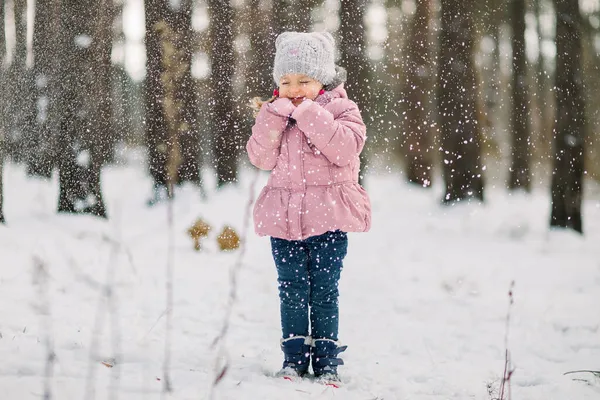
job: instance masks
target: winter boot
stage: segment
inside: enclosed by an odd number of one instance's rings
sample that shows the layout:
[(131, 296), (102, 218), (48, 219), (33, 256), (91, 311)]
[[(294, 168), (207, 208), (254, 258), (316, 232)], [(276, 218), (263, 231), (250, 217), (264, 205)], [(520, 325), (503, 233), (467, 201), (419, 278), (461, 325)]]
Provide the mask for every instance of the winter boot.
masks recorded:
[(337, 372), (337, 366), (345, 364), (342, 359), (337, 357), (339, 354), (347, 349), (347, 346), (339, 346), (337, 341), (329, 339), (317, 339), (313, 341), (312, 352), (312, 365), (315, 377), (326, 381), (339, 382), (339, 378)]
[(278, 375), (288, 378), (297, 377), (301, 377), (308, 372), (310, 361), (310, 346), (312, 341), (310, 336), (295, 336), (293, 337), (281, 340), (281, 348), (284, 354), (284, 360), (282, 369)]

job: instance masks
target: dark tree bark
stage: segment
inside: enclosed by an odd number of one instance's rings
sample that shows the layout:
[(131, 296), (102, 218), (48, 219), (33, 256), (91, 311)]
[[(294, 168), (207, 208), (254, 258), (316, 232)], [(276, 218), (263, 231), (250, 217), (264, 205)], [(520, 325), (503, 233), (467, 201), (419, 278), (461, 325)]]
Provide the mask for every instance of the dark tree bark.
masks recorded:
[(199, 136), (198, 108), (195, 83), (191, 71), (194, 42), (192, 23), (193, 0), (182, 0), (179, 10), (174, 13), (174, 30), (178, 38), (177, 48), (182, 52), (182, 64), (185, 68), (181, 82), (177, 89), (177, 93), (182, 105), (181, 116), (182, 123), (179, 130), (179, 134), (181, 153), (181, 163), (178, 170), (178, 183), (188, 181), (202, 187), (200, 168), (202, 160), (201, 156)]
[[(145, 25), (146, 31), (145, 35), (146, 55), (146, 75), (144, 84), (145, 94), (145, 121), (150, 173), (153, 178), (156, 191), (167, 187), (167, 173), (166, 169), (167, 153), (166, 135), (167, 129), (162, 103), (164, 96), (164, 90), (161, 79), (163, 72), (161, 50), (161, 42), (159, 33), (155, 28), (157, 23), (164, 19), (166, 12), (166, 5), (164, 0), (148, 0), (144, 2), (145, 12)], [(154, 201), (158, 200), (155, 193)]]
[(432, 67), (429, 46), (429, 26), (431, 15), (431, 0), (417, 0), (415, 13), (410, 30), (410, 37), (407, 47), (406, 83), (404, 85), (404, 95), (406, 106), (406, 117), (404, 121), (404, 132), (403, 149), (406, 165), (406, 174), (408, 181), (423, 187), (430, 187), (431, 183), (432, 161), (432, 141), (430, 129), (431, 123), (429, 105), (431, 97), (429, 93), (432, 89)]
[[(146, 138), (148, 147), (150, 172), (154, 180), (155, 193), (149, 204), (162, 200), (164, 195), (173, 196), (173, 187), (163, 192), (172, 184), (178, 184), (188, 181), (202, 187), (200, 168), (202, 162), (199, 136), (198, 107), (194, 80), (191, 73), (191, 65), (193, 50), (192, 10), (193, 4), (192, 0), (183, 0), (176, 9), (171, 9), (168, 0), (150, 0), (145, 2), (146, 22), (146, 46), (147, 58), (145, 88), (146, 118)], [(177, 85), (171, 88), (176, 98), (170, 99), (178, 104), (174, 114), (168, 114), (170, 104), (165, 104), (166, 85)], [(178, 54), (177, 65), (172, 65), (168, 63), (169, 56), (164, 53), (171, 50)], [(177, 71), (177, 83), (169, 81), (174, 77), (173, 72)], [(171, 157), (175, 148), (177, 149), (177, 161)], [(175, 171), (169, 170), (174, 161), (177, 165)], [(177, 124), (176, 133), (171, 129)], [(168, 121), (175, 117), (177, 121)]]
[(88, 105), (91, 111), (91, 121), (89, 133), (86, 138), (86, 147), (90, 149), (89, 190), (96, 202), (89, 205), (89, 213), (103, 217), (107, 216), (101, 189), (101, 170), (104, 164), (112, 159), (115, 135), (112, 122), (113, 111), (112, 92), (112, 66), (111, 55), (113, 42), (112, 29), (112, 24), (114, 20), (114, 9), (113, 0), (96, 0), (95, 5), (97, 12), (93, 24), (94, 39), (91, 50), (91, 61), (95, 67), (88, 69), (89, 79), (91, 83), (92, 91), (90, 98), (94, 102)]
[(546, 57), (542, 47), (541, 42), (545, 38), (542, 32), (542, 15), (541, 6), (542, 0), (533, 0), (533, 5), (536, 18), (537, 31), (539, 43), (538, 58), (536, 65), (536, 81), (538, 117), (539, 122), (536, 143), (537, 153), (542, 155), (542, 157), (547, 157), (550, 155), (552, 138), (551, 134), (552, 128), (552, 117), (551, 119), (552, 109), (552, 94), (550, 90), (551, 83), (551, 79), (546, 69)]
[(585, 104), (583, 94), (582, 57), (582, 33), (581, 18), (578, 0), (554, 0), (556, 15), (556, 82), (555, 86), (556, 100), (556, 112), (554, 134), (554, 161), (552, 183), (552, 207), (550, 227), (569, 228), (583, 234), (581, 207), (583, 192), (583, 183), (585, 140)]
[[(94, 120), (103, 106), (98, 107), (94, 81), (106, 79), (96, 73), (92, 74), (99, 61), (94, 59), (95, 49), (100, 48), (105, 50), (107, 45), (96, 37), (97, 30), (94, 21), (98, 18), (97, 9), (77, 0), (62, 0), (59, 12), (61, 24), (58, 37), (60, 41), (56, 55), (58, 86), (59, 91), (56, 103), (59, 114), (58, 151), (59, 179), (59, 192), (58, 211), (72, 213), (90, 213), (97, 216), (106, 217), (99, 181), (101, 152), (97, 135), (92, 135), (93, 124), (103, 122)], [(106, 67), (100, 59), (100, 72)], [(100, 42), (97, 48), (95, 42)]]
[(315, 0), (300, 0), (296, 1), (282, 0), (273, 0), (272, 3), (273, 23), (273, 27), (276, 34), (277, 35), (285, 31), (308, 32), (312, 24), (311, 11), (314, 7), (316, 2)]
[(275, 39), (277, 34), (273, 25), (275, 22), (271, 14), (271, 10), (265, 10), (261, 8), (262, 0), (251, 0), (248, 8), (250, 15), (249, 25), (250, 45), (250, 64), (246, 76), (246, 81), (248, 89), (248, 96), (251, 98), (258, 96), (264, 98), (270, 96), (275, 84), (272, 77), (273, 58), (275, 51)]
[[(363, 120), (368, 127), (371, 122), (371, 111), (372, 102), (371, 93), (374, 89), (370, 79), (369, 64), (366, 54), (366, 45), (365, 28), (363, 24), (363, 20), (367, 2), (364, 0), (341, 0), (339, 14), (340, 12), (340, 26), (339, 30), (340, 42), (339, 47), (341, 54), (340, 64), (348, 70), (347, 82), (345, 85), (349, 98), (356, 102), (360, 109)], [(363, 172), (367, 167), (366, 151), (363, 151), (360, 156)], [(359, 174), (359, 182), (363, 182), (364, 174)]]
[(13, 4), (15, 31), (15, 38), (13, 58), (7, 72), (7, 84), (10, 93), (19, 93), (5, 104), (6, 122), (6, 130), (10, 133), (8, 145), (10, 154), (13, 158), (19, 161), (30, 158), (32, 125), (34, 110), (31, 73), (27, 67), (27, 0), (15, 0)]
[(512, 130), (512, 161), (510, 170), (509, 189), (523, 189), (529, 192), (531, 184), (530, 171), (530, 144), (529, 105), (527, 97), (529, 90), (527, 82), (527, 64), (525, 50), (525, 31), (526, 27), (525, 18), (526, 9), (524, 0), (512, 0), (510, 6), (512, 26), (512, 57), (513, 71), (511, 92), (512, 102), (511, 122)]
[(438, 111), (440, 123), (441, 158), (446, 189), (443, 203), (451, 203), (471, 198), (483, 200), (484, 192), (480, 129), (478, 124), (477, 101), (477, 85), (473, 57), (474, 45), (473, 24), (470, 4), (461, 0), (441, 0), (441, 20), (438, 86)]
[(27, 158), (28, 174), (47, 178), (51, 177), (54, 161), (54, 152), (51, 115), (49, 114), (50, 102), (54, 100), (50, 95), (53, 61), (53, 48), (52, 43), (56, 31), (55, 27), (56, 21), (52, 21), (53, 1), (37, 1), (35, 7), (35, 16), (33, 38), (33, 48), (34, 66), (33, 70), (35, 85), (35, 100), (37, 104), (36, 120), (32, 134), (32, 156)]
[(1, 1), (0, 2), (0, 65), (4, 64), (5, 53), (6, 49), (5, 36), (5, 25), (4, 21), (5, 17), (5, 1), (3, 0)]
[[(5, 85), (4, 62), (6, 46), (5, 41), (5, 34), (4, 15), (5, 5), (4, 0), (0, 0), (0, 108), (4, 110), (5, 104)], [(0, 115), (0, 224), (5, 222), (3, 211), (3, 173), (4, 153), (5, 115)]]
[(240, 136), (237, 131), (234, 119), (234, 111), (233, 88), (232, 82), (234, 71), (233, 26), (233, 9), (229, 1), (207, 0), (210, 16), (211, 64), (211, 102), (212, 108), (211, 113), (213, 121), (213, 152), (216, 164), (217, 182), (218, 187), (237, 180), (237, 166), (238, 150), (241, 146)]

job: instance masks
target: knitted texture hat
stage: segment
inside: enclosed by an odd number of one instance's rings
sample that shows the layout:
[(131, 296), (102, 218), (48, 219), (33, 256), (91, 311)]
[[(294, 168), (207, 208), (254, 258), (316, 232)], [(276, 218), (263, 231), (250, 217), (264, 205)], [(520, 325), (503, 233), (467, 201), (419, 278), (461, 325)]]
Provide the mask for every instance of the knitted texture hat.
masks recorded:
[(276, 42), (276, 51), (273, 72), (273, 78), (278, 86), (281, 77), (287, 74), (293, 73), (306, 75), (318, 81), (324, 85), (330, 84), (334, 79), (336, 75), (334, 60), (335, 44), (332, 35), (326, 32), (313, 32), (309, 33), (293, 32), (284, 32), (277, 37)]

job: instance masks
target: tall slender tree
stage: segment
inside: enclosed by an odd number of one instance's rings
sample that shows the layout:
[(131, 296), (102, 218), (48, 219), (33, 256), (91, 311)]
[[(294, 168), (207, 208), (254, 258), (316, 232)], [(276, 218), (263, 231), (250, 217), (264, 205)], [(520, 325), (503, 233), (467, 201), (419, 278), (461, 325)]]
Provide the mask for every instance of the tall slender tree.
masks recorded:
[(440, 135), (443, 176), (446, 188), (443, 203), (449, 203), (471, 198), (483, 200), (484, 196), (483, 168), (481, 156), (481, 137), (477, 109), (477, 84), (473, 58), (474, 44), (474, 35), (472, 9), (470, 4), (462, 0), (441, 0), (440, 52), (438, 66), (438, 112), (440, 120)]
[(195, 81), (192, 76), (192, 58), (194, 47), (194, 40), (192, 22), (193, 0), (181, 0), (179, 8), (174, 11), (173, 30), (177, 36), (176, 46), (182, 55), (180, 68), (183, 69), (181, 81), (177, 88), (177, 95), (181, 102), (181, 122), (179, 130), (179, 136), (181, 152), (181, 162), (179, 166), (177, 179), (179, 183), (187, 181), (194, 183), (200, 186), (202, 185), (200, 166), (202, 162), (199, 137), (198, 104), (196, 94)]
[(555, 227), (569, 228), (583, 234), (581, 207), (583, 192), (584, 153), (585, 149), (585, 107), (582, 70), (582, 34), (581, 17), (578, 0), (554, 0), (556, 16), (556, 81), (555, 85), (556, 107), (554, 134), (554, 161), (552, 179), (552, 206), (550, 226)]
[[(146, 26), (146, 51), (147, 57), (145, 87), (146, 121), (146, 139), (148, 147), (150, 172), (154, 180), (155, 195), (148, 203), (152, 204), (174, 194), (171, 190), (166, 190), (169, 183), (181, 183), (187, 180), (201, 186), (200, 166), (201, 162), (198, 115), (195, 85), (191, 72), (191, 65), (193, 50), (192, 10), (193, 4), (192, 0), (182, 0), (176, 6), (167, 0), (149, 0), (145, 2)], [(168, 48), (183, 56), (177, 60), (179, 64), (170, 66), (182, 71), (181, 79), (178, 78), (174, 92), (177, 97), (178, 111), (170, 116), (179, 121), (167, 121), (171, 117), (165, 113), (170, 108), (165, 106), (165, 85), (172, 83), (164, 81), (173, 77), (173, 72), (166, 71), (165, 52)], [(173, 176), (169, 176), (170, 153), (173, 148), (178, 148), (180, 158)], [(174, 134), (168, 127), (178, 125), (178, 131)]]
[(35, 12), (33, 38), (33, 51), (34, 97), (37, 107), (35, 122), (32, 134), (32, 154), (27, 160), (29, 174), (50, 178), (52, 172), (54, 160), (54, 153), (55, 149), (52, 131), (56, 129), (50, 114), (50, 102), (54, 100), (50, 95), (53, 61), (53, 48), (52, 43), (55, 37), (54, 33), (56, 21), (52, 20), (52, 13), (53, 1), (37, 1), (35, 5)]
[[(57, 143), (60, 149), (58, 162), (59, 168), (59, 191), (58, 212), (89, 213), (106, 218), (106, 211), (100, 191), (99, 176), (101, 146), (98, 145), (100, 138), (91, 134), (96, 113), (96, 98), (93, 92), (96, 88), (93, 83), (95, 79), (106, 79), (90, 73), (96, 66), (94, 41), (102, 42), (96, 37), (97, 29), (93, 19), (98, 17), (93, 7), (78, 0), (60, 0), (60, 16), (59, 45), (58, 47), (55, 72), (60, 79), (57, 107), (59, 114), (59, 129)], [(103, 48), (107, 44), (100, 43), (99, 46)], [(99, 19), (105, 21), (104, 16)]]
[(91, 47), (91, 62), (95, 67), (87, 70), (89, 80), (91, 85), (93, 104), (90, 104), (90, 110), (91, 120), (89, 133), (86, 137), (86, 147), (90, 149), (89, 190), (95, 200), (93, 204), (89, 204), (89, 212), (95, 215), (106, 217), (107, 213), (104, 204), (101, 187), (101, 171), (103, 166), (112, 156), (115, 133), (113, 129), (112, 118), (113, 113), (112, 90), (112, 64), (111, 57), (113, 42), (112, 27), (115, 9), (112, 0), (97, 0), (94, 4), (96, 11), (91, 29), (93, 33), (93, 39)]
[(510, 5), (512, 28), (512, 59), (513, 69), (511, 93), (512, 101), (511, 123), (512, 129), (512, 159), (510, 171), (509, 189), (519, 189), (530, 190), (530, 161), (531, 139), (529, 121), (529, 103), (527, 97), (528, 91), (527, 76), (527, 63), (525, 49), (525, 36), (526, 24), (525, 17), (526, 11), (525, 0), (512, 0)]
[(10, 93), (19, 93), (19, 96), (14, 97), (10, 102), (5, 103), (6, 109), (6, 130), (11, 133), (10, 138), (10, 146), (11, 156), (18, 160), (26, 159), (28, 155), (27, 152), (29, 150), (31, 125), (30, 127), (32, 109), (31, 105), (31, 83), (26, 64), (27, 60), (27, 0), (14, 0), (13, 3), (15, 37), (13, 56), (7, 72), (7, 84)]
[[(4, 64), (6, 47), (5, 40), (5, 27), (4, 22), (5, 8), (5, 4), (4, 0), (0, 0), (0, 109), (5, 110), (5, 83)], [(3, 204), (3, 175), (4, 153), (5, 117), (4, 111), (0, 117), (0, 223), (4, 223)]]
[(146, 75), (144, 83), (146, 140), (147, 144), (149, 169), (154, 182), (154, 197), (150, 201), (151, 205), (166, 195), (167, 181), (166, 163), (167, 159), (167, 139), (166, 135), (167, 129), (166, 123), (163, 113), (162, 102), (164, 98), (164, 90), (161, 79), (162, 72), (161, 39), (156, 27), (159, 22), (163, 20), (166, 13), (166, 4), (164, 0), (148, 0), (144, 2), (145, 16)]
[[(341, 56), (340, 64), (347, 69), (347, 82), (345, 85), (349, 97), (355, 101), (361, 110), (362, 117), (367, 127), (372, 126), (371, 121), (371, 114), (373, 110), (372, 103), (373, 98), (371, 94), (374, 88), (370, 78), (369, 62), (366, 53), (366, 30), (363, 22), (367, 4), (367, 0), (341, 0), (339, 13), (340, 15), (340, 27), (338, 32), (341, 39), (339, 45)], [(360, 156), (363, 170), (367, 168), (367, 160), (366, 153), (364, 150)], [(362, 184), (364, 175), (360, 173), (359, 180)]]
[(213, 122), (213, 153), (216, 165), (217, 183), (219, 187), (237, 180), (237, 164), (238, 150), (241, 146), (241, 138), (237, 130), (233, 115), (234, 115), (233, 79), (234, 69), (233, 30), (233, 9), (229, 1), (208, 0), (210, 19), (211, 65), (211, 103), (212, 107), (211, 114)]
[(553, 94), (550, 89), (551, 83), (551, 79), (550, 72), (545, 69), (547, 65), (543, 42), (546, 38), (544, 34), (543, 23), (543, 4), (547, 2), (541, 0), (533, 0), (533, 7), (536, 19), (536, 26), (539, 44), (538, 47), (538, 58), (536, 64), (535, 80), (536, 86), (537, 129), (536, 133), (537, 137), (536, 145), (537, 153), (545, 157), (549, 156), (551, 151), (551, 144), (552, 118), (550, 117), (552, 110)]
[(416, 11), (411, 24), (409, 41), (406, 48), (407, 58), (406, 71), (407, 75), (403, 89), (406, 107), (406, 117), (404, 121), (404, 132), (403, 149), (406, 165), (406, 173), (408, 181), (428, 188), (431, 184), (432, 160), (432, 141), (430, 129), (431, 124), (430, 93), (432, 89), (433, 70), (429, 41), (429, 29), (431, 14), (431, 0), (416, 0)]
[(266, 9), (261, 4), (265, 3), (260, 0), (250, 0), (248, 7), (250, 17), (248, 22), (250, 46), (250, 61), (246, 76), (249, 97), (264, 96), (270, 94), (268, 90), (273, 88), (272, 67), (273, 57), (275, 50), (275, 40), (276, 34), (274, 24), (275, 22), (270, 9)]
[(5, 37), (5, 1), (3, 0), (1, 1), (0, 2), (0, 60), (2, 67), (4, 63), (4, 61), (6, 48)]
[(315, 0), (300, 0), (292, 2), (288, 0), (272, 0), (273, 10), (273, 25), (275, 33), (278, 34), (287, 31), (305, 32), (309, 30), (312, 24), (311, 11), (314, 7), (316, 2)]

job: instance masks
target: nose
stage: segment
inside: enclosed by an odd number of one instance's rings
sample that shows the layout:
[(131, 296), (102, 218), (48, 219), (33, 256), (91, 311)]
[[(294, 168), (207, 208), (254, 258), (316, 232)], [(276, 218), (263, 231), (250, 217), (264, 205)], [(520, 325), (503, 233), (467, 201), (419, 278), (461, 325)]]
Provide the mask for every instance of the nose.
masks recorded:
[(291, 85), (289, 89), (290, 93), (291, 94), (295, 96), (300, 93), (300, 86), (298, 85)]

